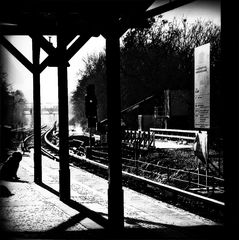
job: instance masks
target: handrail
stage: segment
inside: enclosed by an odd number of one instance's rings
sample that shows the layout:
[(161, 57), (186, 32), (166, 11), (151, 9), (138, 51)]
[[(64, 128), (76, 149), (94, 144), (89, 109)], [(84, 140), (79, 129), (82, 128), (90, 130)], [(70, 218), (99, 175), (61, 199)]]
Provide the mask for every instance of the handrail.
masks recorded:
[(193, 143), (196, 139), (197, 133), (200, 131), (195, 130), (191, 130), (173, 129), (168, 129), (154, 128), (150, 128), (150, 131), (154, 133), (155, 137), (155, 139), (165, 138), (172, 139), (183, 139), (189, 141), (193, 141)]
[(189, 130), (175, 129), (168, 129), (154, 128), (150, 128), (150, 131), (154, 131), (157, 132), (155, 131), (168, 132), (173, 132), (184, 133), (195, 134), (195, 135), (200, 131), (196, 130)]

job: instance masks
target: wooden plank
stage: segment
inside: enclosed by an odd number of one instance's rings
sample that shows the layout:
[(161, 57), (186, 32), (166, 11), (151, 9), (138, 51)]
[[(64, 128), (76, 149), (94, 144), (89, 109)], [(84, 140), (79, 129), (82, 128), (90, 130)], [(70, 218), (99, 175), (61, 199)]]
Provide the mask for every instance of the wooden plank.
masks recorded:
[(26, 67), (29, 71), (33, 73), (33, 65), (23, 54), (8, 41), (5, 37), (0, 34), (0, 44), (2, 44), (16, 59)]
[(173, 135), (159, 134), (155, 134), (155, 137), (170, 138), (175, 138), (189, 140), (195, 140), (196, 137), (181, 136), (179, 135)]
[(190, 130), (174, 129), (164, 129), (154, 128), (150, 128), (150, 131), (157, 132), (172, 132), (185, 133), (192, 134), (196, 134), (200, 131), (194, 130)]

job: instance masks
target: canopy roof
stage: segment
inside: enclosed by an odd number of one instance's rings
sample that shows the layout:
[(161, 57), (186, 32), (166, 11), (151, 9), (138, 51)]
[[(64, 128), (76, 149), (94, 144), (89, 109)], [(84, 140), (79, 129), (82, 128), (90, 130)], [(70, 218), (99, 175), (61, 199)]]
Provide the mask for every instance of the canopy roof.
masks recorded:
[(134, 27), (142, 27), (147, 26), (147, 20), (148, 18), (191, 2), (193, 0), (157, 0), (159, 1), (151, 0), (83, 0), (9, 0), (2, 1), (2, 6), (5, 6), (0, 9), (0, 28), (1, 34), (20, 35), (25, 35), (34, 32), (38, 32), (39, 34), (54, 35), (58, 32), (59, 25), (64, 26), (64, 30), (75, 34), (88, 33), (92, 35), (98, 35), (107, 30), (112, 30), (113, 23), (117, 22), (123, 30)]

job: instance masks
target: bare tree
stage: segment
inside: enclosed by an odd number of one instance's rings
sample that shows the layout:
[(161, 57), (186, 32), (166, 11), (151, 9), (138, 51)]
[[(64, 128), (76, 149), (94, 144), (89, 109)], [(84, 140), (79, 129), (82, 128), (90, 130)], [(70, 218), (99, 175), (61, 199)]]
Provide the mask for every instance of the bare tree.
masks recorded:
[[(121, 87), (122, 107), (123, 109), (137, 102), (145, 97), (156, 94), (164, 89), (187, 89), (193, 92), (194, 76), (194, 48), (203, 44), (211, 42), (211, 83), (213, 87), (213, 100), (212, 104), (214, 109), (213, 118), (217, 119), (220, 109), (218, 102), (221, 93), (220, 80), (221, 73), (220, 72), (221, 53), (220, 42), (220, 27), (209, 21), (198, 20), (193, 23), (188, 23), (187, 19), (167, 21), (160, 16), (149, 20), (152, 27), (144, 29), (131, 29), (122, 37), (121, 58)], [(105, 52), (97, 56), (92, 56), (87, 59), (86, 64), (86, 70), (82, 72), (79, 79), (77, 88), (73, 94), (72, 100), (74, 111), (74, 120), (82, 123), (86, 123), (84, 112), (84, 103), (83, 99), (87, 84), (95, 84), (96, 94), (98, 102), (98, 120), (106, 119), (106, 93)], [(193, 105), (193, 98), (191, 102)]]

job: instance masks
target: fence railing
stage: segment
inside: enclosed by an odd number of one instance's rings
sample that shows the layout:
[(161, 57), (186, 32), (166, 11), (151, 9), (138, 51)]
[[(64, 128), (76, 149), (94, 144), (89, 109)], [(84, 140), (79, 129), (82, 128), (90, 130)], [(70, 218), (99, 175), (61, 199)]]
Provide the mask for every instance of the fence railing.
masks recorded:
[(155, 139), (165, 138), (174, 139), (172, 140), (178, 139), (182, 140), (195, 141), (196, 137), (196, 136), (199, 131), (195, 130), (190, 130), (172, 129), (166, 129), (154, 128), (150, 128), (150, 132), (153, 132), (155, 137)]
[[(179, 169), (166, 166), (158, 165), (142, 159), (135, 159), (132, 155), (132, 158), (122, 156), (122, 167), (124, 171), (152, 180), (158, 179), (160, 182), (160, 177), (163, 182), (167, 182), (168, 184), (173, 183), (177, 185), (181, 185), (183, 189), (186, 189), (194, 191), (198, 191), (203, 188), (205, 188), (205, 191), (214, 193), (215, 191), (220, 192), (224, 192), (224, 179), (218, 177), (203, 173), (203, 171), (199, 172), (195, 170), (185, 169)], [(97, 149), (91, 148), (91, 154), (90, 158), (105, 164), (108, 165), (108, 157), (107, 150), (103, 151)]]
[(154, 132), (148, 131), (130, 130), (125, 130), (123, 135), (122, 138), (122, 143), (128, 146), (141, 148), (142, 149), (147, 149), (151, 147), (155, 147), (155, 141)]

